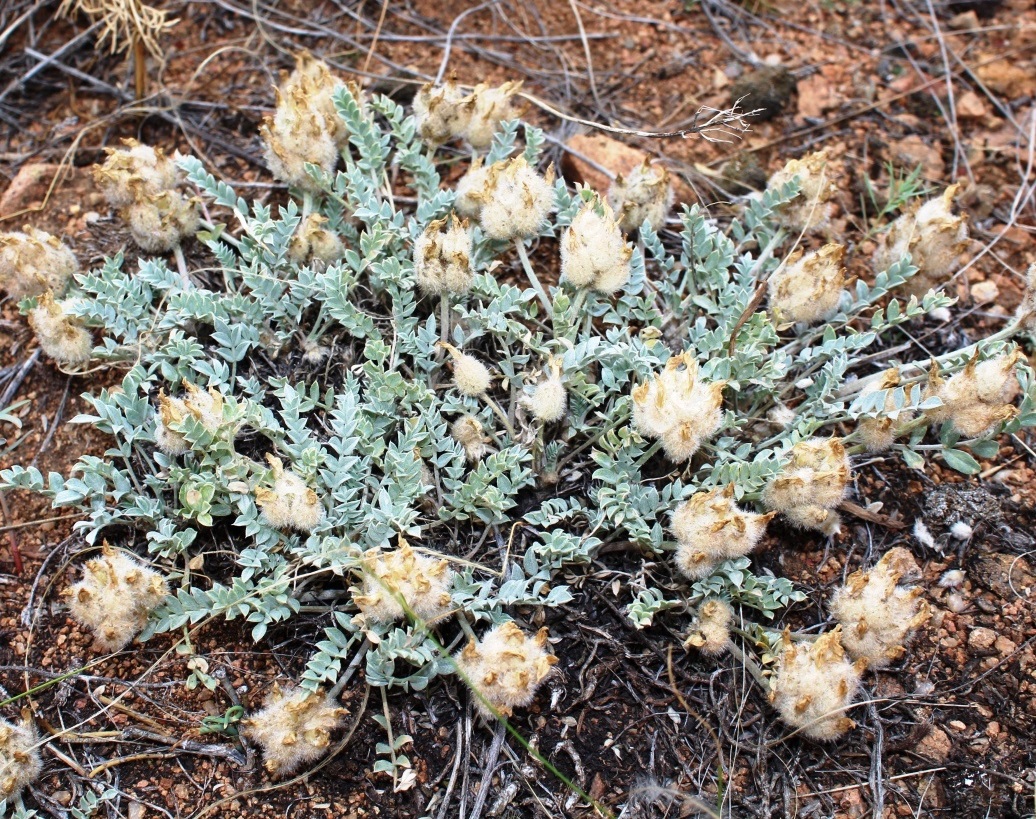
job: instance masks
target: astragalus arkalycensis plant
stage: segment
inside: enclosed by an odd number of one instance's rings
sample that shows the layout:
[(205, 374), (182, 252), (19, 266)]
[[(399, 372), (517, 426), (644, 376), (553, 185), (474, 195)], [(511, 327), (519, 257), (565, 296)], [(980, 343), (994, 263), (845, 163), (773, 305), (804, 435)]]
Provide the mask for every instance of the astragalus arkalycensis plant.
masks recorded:
[[(176, 590), (155, 611), (142, 638), (222, 618), (247, 620), (257, 642), (289, 620), (325, 629), (296, 684), (334, 698), (362, 660), (367, 684), (384, 689), (422, 689), (461, 665), (493, 715), (527, 705), (562, 649), (523, 623), (540, 608), (565, 606), (573, 599), (561, 573), (621, 546), (668, 570), (661, 588), (634, 581), (627, 612), (639, 627), (667, 609), (711, 651), (754, 651), (759, 635), (781, 636), (753, 624), (804, 597), (788, 580), (753, 569), (752, 550), (776, 511), (798, 526), (832, 532), (852, 487), (852, 457), (865, 449), (857, 423), (910, 412), (886, 450), (920, 468), (929, 454), (969, 472), (995, 449), (994, 434), (1034, 423), (1032, 373), (1021, 360), (1011, 360), (1020, 391), (1015, 413), (972, 439), (932, 415), (943, 399), (924, 393), (927, 368), (905, 363), (896, 387), (868, 388), (892, 362), (875, 363), (902, 325), (952, 301), (939, 293), (902, 301), (894, 295), (914, 274), (908, 257), (844, 293), (823, 325), (777, 323), (760, 298), (797, 236), (782, 220), (802, 185), (797, 174), (746, 204), (740, 218), (721, 228), (697, 205), (640, 221), (632, 248), (597, 194), (572, 191), (545, 167), (542, 132), (514, 121), (494, 124), (494, 138), (455, 190), (443, 181), (436, 136), (423, 143), (415, 119), (391, 100), (337, 85), (329, 93), (347, 140), (336, 143), (323, 96), (299, 76), (287, 110), (267, 126), (268, 138), (296, 124), (338, 145), (333, 155), (311, 156), (287, 139), (268, 141), (272, 169), (291, 185), (292, 200), (278, 209), (246, 201), (189, 156), (178, 165), (222, 222), (203, 222), (198, 238), (214, 259), (185, 280), (162, 259), (146, 259), (130, 274), (119, 257), (77, 277), (71, 313), (97, 335), (90, 365), (123, 368), (120, 387), (90, 395), (91, 412), (78, 418), (113, 436), (106, 458), (85, 456), (68, 477), (19, 466), (0, 473), (3, 487), (31, 488), (86, 514), (76, 529), (91, 544), (103, 534), (124, 548), (146, 548)], [(588, 223), (588, 205), (607, 236), (608, 265), (628, 266), (602, 284), (602, 270), (552, 286), (543, 257), (560, 258), (567, 230)], [(1008, 333), (940, 359), (942, 378), (1012, 353)], [(341, 256), (321, 258), (297, 250), (313, 218), (342, 244)], [(203, 582), (189, 566), (213, 552), (232, 556)], [(500, 670), (485, 665), (511, 643), (524, 660)], [(692, 548), (713, 530), (716, 548)]]

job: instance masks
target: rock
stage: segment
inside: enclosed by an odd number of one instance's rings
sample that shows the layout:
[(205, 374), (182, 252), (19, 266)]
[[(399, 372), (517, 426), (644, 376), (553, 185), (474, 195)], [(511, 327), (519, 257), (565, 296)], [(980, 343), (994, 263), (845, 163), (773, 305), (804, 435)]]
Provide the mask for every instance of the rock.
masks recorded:
[(917, 753), (935, 762), (943, 762), (948, 759), (952, 749), (952, 742), (946, 732), (934, 725), (929, 732), (916, 746)]
[(998, 653), (1003, 657), (1009, 656), (1011, 654), (1016, 650), (1017, 646), (1015, 642), (1006, 637), (1001, 635), (995, 641), (994, 646)]
[(972, 630), (968, 637), (968, 645), (970, 648), (982, 651), (987, 650), (993, 646), (997, 637), (996, 633), (991, 629), (983, 627), (977, 627)]
[(835, 89), (823, 75), (818, 73), (804, 79), (798, 84), (798, 114), (805, 118), (820, 118), (827, 111), (840, 106), (841, 100)]
[(955, 30), (964, 31), (972, 31), (980, 27), (980, 23), (977, 15), (974, 10), (970, 10), (958, 14), (947, 21), (948, 27)]
[(789, 71), (781, 66), (761, 66), (748, 72), (730, 86), (730, 101), (731, 105), (739, 101), (740, 108), (745, 111), (758, 111), (751, 119), (757, 121), (769, 120), (781, 113), (787, 105), (796, 88), (796, 81)]
[(979, 558), (971, 569), (971, 578), (1005, 601), (1012, 601), (1020, 598), (1030, 598), (1036, 588), (1036, 579), (1026, 558), (1004, 553), (995, 553)]
[(999, 295), (999, 289), (995, 282), (987, 280), (978, 282), (971, 286), (970, 291), (972, 299), (979, 305), (984, 305), (996, 302)]
[(740, 152), (721, 167), (720, 174), (726, 188), (735, 195), (746, 195), (754, 191), (761, 191), (766, 188), (768, 177), (765, 169), (761, 166), (755, 153), (745, 152)]
[(976, 524), (980, 522), (986, 526), (994, 526), (1003, 520), (1003, 513), (1000, 500), (984, 487), (969, 487), (965, 485), (947, 484), (939, 487), (925, 496), (925, 521), (934, 529), (948, 529), (960, 521)]
[(920, 164), (922, 169), (921, 173), (924, 178), (931, 180), (943, 180), (945, 173), (945, 164), (938, 146), (927, 142), (919, 136), (911, 135), (895, 143), (891, 143), (889, 147), (893, 163), (907, 171), (911, 171)]
[(969, 90), (961, 94), (956, 100), (956, 112), (958, 117), (963, 119), (980, 120), (988, 116), (990, 110), (985, 99), (974, 92)]
[(30, 208), (35, 209), (42, 205), (48, 189), (60, 169), (60, 165), (49, 163), (27, 163), (20, 168), (0, 199), (0, 217), (7, 217)]
[(1015, 99), (1036, 94), (1036, 66), (1023, 66), (1017, 62), (1004, 59), (986, 63), (980, 62), (975, 71), (980, 80), (991, 90), (1010, 99)]

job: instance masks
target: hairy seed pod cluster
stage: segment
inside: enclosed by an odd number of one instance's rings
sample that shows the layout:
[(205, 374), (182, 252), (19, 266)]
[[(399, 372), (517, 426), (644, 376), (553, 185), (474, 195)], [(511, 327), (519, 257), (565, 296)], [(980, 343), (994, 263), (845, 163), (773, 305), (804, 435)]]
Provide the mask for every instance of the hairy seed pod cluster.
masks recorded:
[(645, 159), (642, 165), (638, 166), (624, 176), (617, 176), (610, 187), (607, 196), (608, 203), (615, 214), (622, 230), (629, 233), (639, 230), (645, 222), (656, 232), (662, 226), (673, 203), (674, 193), (669, 172), (664, 166)]
[(432, 220), (414, 243), (414, 264), (416, 280), (422, 291), (431, 295), (462, 295), (470, 289), (474, 279), (474, 272), (471, 262), (473, 252), (472, 237), (467, 224), (452, 214), (446, 219)]
[(968, 229), (964, 217), (953, 212), (952, 205), (960, 186), (955, 184), (948, 187), (943, 194), (909, 210), (896, 219), (884, 235), (873, 257), (873, 266), (876, 272), (884, 271), (908, 254), (919, 271), (903, 286), (906, 293), (920, 298), (931, 289), (938, 289), (947, 283), (959, 265), (959, 257), (967, 245)]
[(622, 288), (630, 278), (633, 246), (626, 241), (610, 207), (594, 192), (583, 204), (571, 223), (564, 231), (560, 244), (561, 266), (561, 278), (576, 287), (587, 287), (604, 294), (611, 294)]
[(705, 654), (714, 656), (724, 653), (729, 645), (731, 625), (735, 615), (729, 603), (720, 598), (710, 598), (699, 606), (694, 623), (685, 642), (685, 647), (693, 647)]
[(634, 424), (644, 437), (661, 439), (663, 449), (670, 460), (680, 463), (690, 459), (702, 443), (717, 431), (722, 421), (722, 393), (725, 382), (706, 383), (698, 377), (698, 365), (692, 353), (687, 352), (670, 358), (662, 372), (656, 377), (633, 388), (632, 392)]
[(486, 717), (493, 718), (497, 713), (509, 717), (515, 707), (525, 707), (531, 703), (537, 689), (549, 675), (558, 658), (548, 652), (548, 635), (545, 626), (531, 638), (511, 620), (490, 630), (479, 641), (471, 641), (455, 658), (458, 668), (475, 692), (474, 704)]
[(926, 411), (926, 416), (935, 423), (950, 421), (956, 431), (966, 438), (984, 437), (993, 433), (1000, 424), (1015, 417), (1018, 411), (1013, 402), (1021, 390), (1015, 367), (1025, 356), (1020, 350), (1015, 350), (981, 362), (975, 357), (960, 371), (947, 380), (942, 378), (937, 363), (933, 362), (928, 381), (925, 397), (938, 397), (942, 402), (942, 406)]
[(79, 269), (78, 261), (67, 245), (48, 233), (26, 226), (22, 232), (0, 233), (0, 288), (16, 299), (41, 295), (48, 290), (58, 295), (63, 294), (74, 273)]
[(730, 484), (726, 488), (696, 493), (678, 505), (673, 513), (670, 527), (678, 543), (675, 559), (679, 571), (690, 580), (699, 580), (711, 574), (719, 564), (727, 560), (747, 555), (754, 550), (765, 531), (767, 523), (777, 513), (757, 514), (740, 509), (734, 499), (734, 485)]
[(914, 416), (913, 411), (896, 409), (893, 390), (900, 385), (900, 373), (898, 368), (891, 368), (883, 373), (881, 379), (866, 386), (861, 392), (861, 397), (883, 391), (888, 391), (882, 410), (881, 417), (860, 419), (857, 425), (857, 436), (867, 449), (868, 452), (877, 453), (885, 451), (891, 447), (903, 426), (911, 422)]
[(487, 167), (473, 163), (467, 174), (458, 182), (456, 209), (462, 216), (477, 218), (485, 234), (493, 239), (510, 241), (536, 235), (555, 206), (553, 165), (541, 176), (527, 162), (523, 154)]
[(792, 523), (803, 528), (818, 530), (830, 535), (839, 531), (840, 521), (836, 509), (847, 493), (851, 467), (847, 451), (839, 438), (811, 438), (799, 442), (790, 449), (787, 460), (776, 476), (769, 481), (763, 493), (763, 501), (768, 507), (781, 513)]
[(567, 409), (567, 393), (561, 378), (561, 369), (560, 360), (551, 357), (548, 367), (549, 372), (548, 376), (534, 387), (531, 393), (523, 396), (522, 403), (536, 419), (544, 423), (552, 423), (560, 420), (565, 416)]
[(475, 415), (467, 414), (455, 420), (451, 426), (451, 436), (463, 447), (466, 459), (470, 462), (479, 462), (489, 451), (488, 444), (490, 440), (486, 434), (483, 425)]
[(817, 250), (803, 254), (799, 251), (787, 259), (771, 276), (768, 281), (769, 305), (778, 324), (802, 322), (811, 324), (831, 318), (837, 311), (846, 281), (843, 263), (845, 248), (841, 244), (829, 243)]
[(183, 384), (185, 392), (185, 398), (171, 397), (160, 391), (158, 399), (159, 407), (156, 419), (155, 434), (156, 445), (166, 454), (177, 456), (185, 453), (190, 449), (190, 445), (184, 435), (174, 429), (188, 417), (193, 417), (207, 430), (214, 434), (218, 434), (223, 423), (225, 402), (221, 393), (212, 386), (206, 391), (185, 380)]
[(341, 259), (345, 251), (344, 243), (335, 233), (325, 227), (328, 221), (326, 217), (316, 213), (312, 213), (302, 220), (289, 245), (288, 252), (289, 259), (297, 264), (313, 264), (319, 271)]
[(312, 531), (324, 518), (324, 508), (317, 493), (306, 485), (302, 478), (290, 470), (285, 470), (281, 460), (272, 455), (266, 455), (271, 468), (273, 483), (272, 488), (258, 488), (255, 492), (255, 500), (262, 513), (263, 519), (271, 526), (282, 529), (292, 529), (302, 532)]
[(505, 82), (501, 86), (477, 85), (470, 94), (465, 94), (451, 81), (439, 86), (428, 84), (419, 89), (414, 98), (413, 109), (418, 132), (424, 142), (435, 147), (455, 139), (465, 139), (476, 151), (489, 148), (500, 123), (518, 116), (512, 101), (523, 85), (519, 82)]
[(42, 763), (39, 750), (39, 737), (30, 719), (26, 718), (17, 723), (0, 718), (0, 804), (6, 800), (11, 801), (18, 797), (22, 790), (36, 780), (42, 770)]
[(920, 570), (911, 554), (898, 546), (885, 553), (871, 570), (854, 572), (834, 594), (830, 603), (831, 614), (842, 627), (841, 641), (851, 658), (865, 660), (869, 668), (884, 668), (904, 654), (912, 632), (929, 620), (931, 613), (920, 587), (908, 587), (903, 583), (921, 578)]
[(71, 615), (79, 623), (93, 631), (96, 645), (106, 651), (118, 651), (125, 647), (146, 624), (149, 615), (169, 593), (166, 581), (160, 574), (141, 563), (138, 559), (120, 550), (114, 549), (105, 541), (101, 556), (85, 562), (82, 580), (63, 591)]
[(832, 200), (838, 190), (832, 178), (829, 149), (823, 150), (805, 155), (800, 159), (790, 159), (784, 167), (772, 175), (767, 183), (768, 190), (774, 190), (798, 178), (801, 190), (793, 199), (781, 207), (782, 224), (795, 231), (813, 231), (828, 226), (834, 207)]
[(489, 389), (491, 382), (491, 376), (488, 368), (473, 356), (462, 352), (452, 345), (445, 343), (440, 343), (452, 357), (454, 368), (454, 380), (457, 390), (463, 395), (471, 397), (478, 397), (482, 395)]
[(284, 778), (306, 763), (315, 761), (326, 753), (332, 733), (340, 724), (346, 713), (331, 696), (321, 691), (311, 692), (297, 686), (284, 691), (275, 683), (261, 710), (241, 721), (242, 735), (262, 748), (266, 770), (276, 778)]
[(845, 713), (854, 701), (859, 688), (861, 675), (867, 666), (865, 661), (850, 662), (840, 641), (842, 627), (837, 627), (807, 645), (794, 643), (787, 631), (770, 695), (771, 701), (784, 721), (808, 737), (823, 741), (835, 740), (856, 725)]
[(78, 319), (67, 311), (67, 304), (54, 299), (50, 290), (38, 298), (37, 306), (28, 313), (28, 321), (44, 353), (57, 363), (67, 365), (81, 364), (91, 358), (92, 340), (89, 331), (80, 324)]
[(360, 568), (362, 574), (361, 585), (352, 589), (353, 599), (361, 613), (361, 623), (388, 623), (403, 619), (410, 612), (425, 623), (433, 623), (449, 616), (452, 609), (450, 590), (453, 580), (453, 574), (446, 560), (417, 554), (402, 537), (398, 548), (384, 553), (375, 548), (366, 552)]

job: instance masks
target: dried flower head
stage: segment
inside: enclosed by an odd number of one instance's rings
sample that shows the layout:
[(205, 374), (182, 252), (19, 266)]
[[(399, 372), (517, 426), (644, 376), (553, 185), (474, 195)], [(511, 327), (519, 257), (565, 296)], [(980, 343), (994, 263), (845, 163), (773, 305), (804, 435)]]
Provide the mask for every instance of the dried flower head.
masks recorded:
[(453, 82), (449, 81), (437, 87), (429, 83), (421, 87), (414, 96), (413, 111), (418, 134), (426, 144), (436, 146), (446, 143), (465, 134), (470, 120), (474, 103)]
[(856, 725), (844, 712), (852, 705), (859, 688), (860, 677), (866, 666), (865, 661), (849, 662), (840, 641), (842, 627), (836, 627), (807, 646), (793, 643), (789, 633), (785, 633), (784, 646), (773, 683), (770, 699), (784, 721), (809, 737), (823, 741), (836, 739)]
[(668, 169), (659, 164), (652, 164), (646, 157), (644, 162), (624, 177), (620, 175), (615, 178), (607, 194), (608, 204), (617, 215), (620, 228), (627, 233), (637, 231), (646, 221), (653, 230), (658, 230), (664, 223), (673, 202), (674, 194)]
[(588, 287), (605, 294), (616, 292), (628, 282), (631, 270), (630, 261), (633, 254), (633, 245), (626, 243), (610, 207), (600, 199), (598, 194), (594, 193), (585, 201), (569, 227), (565, 229), (561, 241), (561, 277), (576, 287)]
[(398, 549), (386, 552), (374, 549), (366, 551), (360, 570), (362, 574), (361, 587), (352, 589), (353, 599), (361, 613), (361, 622), (388, 623), (403, 619), (409, 611), (426, 623), (433, 623), (448, 616), (452, 610), (450, 591), (454, 576), (445, 559), (437, 559), (416, 553), (401, 537)]
[(482, 395), (489, 389), (491, 382), (491, 376), (488, 368), (474, 357), (462, 352), (452, 345), (444, 342), (439, 342), (449, 353), (454, 363), (454, 378), (455, 386), (461, 394), (471, 397), (478, 397)]
[(949, 280), (958, 267), (959, 257), (965, 248), (968, 235), (967, 225), (963, 216), (952, 213), (953, 200), (959, 189), (959, 185), (948, 186), (942, 195), (904, 213), (893, 222), (874, 254), (873, 265), (876, 271), (883, 271), (908, 254), (919, 271), (904, 285), (905, 292), (920, 298), (931, 289), (938, 289)]
[(486, 197), (486, 189), (489, 182), (491, 168), (496, 167), (483, 165), (481, 157), (476, 157), (471, 163), (467, 171), (457, 183), (454, 209), (461, 217), (478, 220), (483, 202)]
[(730, 484), (726, 488), (696, 493), (676, 507), (673, 513), (670, 527), (678, 543), (674, 558), (681, 573), (691, 580), (699, 580), (711, 574), (718, 565), (724, 561), (746, 555), (753, 551), (764, 533), (767, 523), (776, 513), (758, 514), (744, 511), (737, 506), (734, 499), (734, 485)]
[(857, 435), (869, 452), (876, 453), (884, 451), (891, 447), (903, 426), (913, 420), (914, 415), (913, 411), (897, 409), (895, 402), (893, 391), (900, 383), (900, 373), (898, 368), (891, 368), (883, 373), (882, 378), (866, 386), (861, 392), (861, 396), (889, 390), (882, 411), (882, 417), (860, 419), (857, 426)]
[(492, 143), (496, 130), (500, 123), (516, 118), (517, 114), (513, 104), (513, 98), (521, 90), (522, 81), (512, 81), (491, 87), (484, 83), (477, 85), (465, 100), (469, 113), (463, 127), (458, 133), (476, 150), (487, 150)]
[(255, 490), (255, 498), (264, 519), (271, 526), (283, 529), (293, 529), (303, 532), (311, 532), (324, 518), (324, 508), (317, 493), (312, 489), (293, 471), (285, 471), (281, 460), (272, 455), (266, 455), (272, 471), (273, 489), (259, 488)]
[(79, 322), (77, 318), (66, 311), (66, 305), (62, 302), (54, 300), (52, 292), (48, 291), (38, 298), (37, 306), (28, 313), (28, 321), (34, 332), (42, 350), (52, 359), (60, 364), (69, 365), (81, 364), (90, 358), (92, 343), (91, 335)]
[(51, 234), (25, 226), (24, 232), (0, 233), (0, 288), (16, 299), (39, 295), (49, 290), (57, 294), (63, 294), (70, 279), (79, 267), (75, 256), (67, 246)]
[(297, 264), (313, 264), (320, 270), (342, 258), (345, 251), (344, 243), (336, 234), (324, 227), (328, 221), (326, 217), (316, 213), (311, 213), (301, 222), (289, 245), (288, 257)]
[(489, 452), (488, 444), (490, 440), (486, 435), (482, 424), (476, 416), (468, 414), (462, 416), (454, 421), (451, 427), (451, 433), (454, 439), (463, 447), (468, 462), (478, 462)]
[(491, 238), (501, 240), (514, 240), (536, 235), (555, 206), (553, 165), (542, 176), (529, 166), (523, 154), (490, 166), (485, 175), (483, 189), (465, 192), (467, 196), (479, 203), (478, 219), (485, 233)]
[(241, 721), (242, 736), (262, 747), (266, 770), (277, 779), (296, 771), (303, 764), (317, 760), (325, 754), (330, 743), (331, 733), (339, 726), (346, 711), (340, 707), (334, 698), (322, 691), (310, 692), (298, 686), (284, 691), (275, 683), (261, 710), (252, 716)]
[(486, 716), (492, 718), (498, 713), (509, 717), (515, 707), (524, 707), (532, 702), (536, 690), (549, 675), (558, 658), (547, 651), (547, 629), (543, 628), (533, 637), (529, 637), (512, 620), (490, 630), (478, 641), (471, 641), (455, 658), (459, 669), (476, 694), (474, 705)]
[(522, 403), (536, 419), (544, 423), (551, 423), (562, 419), (565, 415), (567, 408), (567, 393), (561, 378), (561, 368), (560, 361), (552, 357), (548, 364), (549, 375), (535, 386), (531, 394), (523, 396)]
[[(294, 94), (299, 98), (305, 100), (307, 108), (321, 118), (322, 124), (337, 148), (342, 149), (347, 145), (350, 134), (344, 120), (339, 116), (334, 101), (335, 94), (340, 90), (347, 87), (343, 81), (333, 75), (327, 63), (315, 57), (305, 49), (297, 55), (295, 71), (283, 78), (281, 92)], [(350, 89), (358, 94), (358, 87), (350, 84)]]
[(105, 651), (118, 651), (125, 647), (145, 625), (149, 615), (169, 593), (165, 579), (157, 572), (151, 569), (126, 552), (113, 550), (105, 541), (101, 556), (85, 562), (82, 580), (62, 592), (67, 599), (70, 613), (77, 622), (91, 629), (94, 634), (96, 644)]
[(161, 390), (158, 397), (159, 407), (156, 419), (155, 440), (158, 447), (168, 454), (176, 456), (184, 453), (191, 447), (184, 435), (174, 429), (188, 416), (194, 417), (210, 432), (218, 434), (224, 422), (224, 412), (225, 402), (221, 393), (212, 386), (206, 391), (185, 380), (183, 384), (187, 398), (169, 397)]
[(102, 165), (93, 165), (93, 176), (96, 184), (112, 207), (126, 208), (143, 197), (154, 196), (165, 191), (176, 189), (180, 182), (180, 174), (173, 158), (168, 157), (162, 149), (143, 144), (133, 139), (123, 139), (126, 149), (104, 148), (108, 158)]
[(196, 233), (200, 219), (197, 200), (186, 196), (175, 190), (167, 190), (154, 194), (142, 195), (124, 210), (124, 216), (129, 226), (132, 238), (142, 250), (153, 253), (169, 251), (181, 244), (184, 239)]
[(718, 655), (727, 650), (730, 638), (730, 628), (734, 615), (733, 609), (727, 602), (719, 598), (710, 598), (699, 606), (694, 623), (684, 646), (693, 646), (706, 655)]
[(799, 251), (788, 259), (773, 273), (768, 282), (769, 304), (776, 320), (781, 323), (805, 322), (810, 324), (828, 319), (836, 313), (845, 283), (845, 270), (842, 264), (845, 253), (844, 245), (830, 243), (817, 250), (809, 252), (804, 255)]
[(39, 750), (39, 739), (34, 726), (28, 718), (24, 718), (20, 723), (14, 723), (0, 718), (0, 802), (15, 800), (23, 789), (36, 780), (42, 770), (42, 763)]
[(833, 209), (832, 199), (838, 191), (829, 168), (830, 155), (828, 148), (805, 155), (800, 159), (792, 159), (771, 177), (768, 183), (768, 189), (773, 190), (790, 182), (797, 177), (801, 186), (798, 194), (789, 202), (781, 208), (782, 222), (793, 231), (810, 231), (826, 226), (829, 222)]
[(702, 443), (719, 429), (722, 419), (722, 393), (725, 382), (706, 383), (698, 378), (698, 365), (692, 353), (686, 352), (669, 359), (662, 373), (655, 378), (633, 388), (632, 392), (634, 425), (645, 437), (661, 439), (663, 448), (670, 460), (680, 463), (689, 460)]
[(850, 575), (845, 585), (836, 591), (830, 602), (830, 611), (842, 628), (841, 643), (852, 658), (865, 660), (869, 668), (883, 668), (901, 657), (914, 630), (927, 621), (931, 615), (928, 605), (921, 597), (924, 591), (918, 587), (909, 588), (901, 583), (920, 578), (921, 572), (911, 554), (905, 549), (898, 547), (887, 552), (870, 571), (857, 571)]
[(417, 239), (414, 246), (414, 266), (418, 286), (427, 293), (435, 295), (449, 294), (460, 295), (470, 290), (475, 274), (470, 261), (473, 254), (472, 237), (466, 223), (451, 214), (448, 219), (430, 221), (425, 230)]
[(839, 519), (835, 509), (847, 493), (851, 467), (845, 447), (839, 438), (811, 438), (799, 442), (791, 448), (787, 461), (776, 476), (769, 481), (763, 493), (763, 501), (769, 508), (781, 512), (795, 525), (832, 534), (838, 531)]
[(1025, 357), (1020, 350), (1015, 350), (981, 362), (975, 356), (963, 369), (948, 380), (942, 379), (937, 363), (933, 363), (924, 397), (938, 396), (944, 405), (926, 412), (927, 417), (935, 423), (950, 421), (955, 429), (966, 438), (984, 437), (992, 433), (1000, 424), (1013, 418), (1018, 411), (1013, 402), (1020, 391), (1015, 365)]

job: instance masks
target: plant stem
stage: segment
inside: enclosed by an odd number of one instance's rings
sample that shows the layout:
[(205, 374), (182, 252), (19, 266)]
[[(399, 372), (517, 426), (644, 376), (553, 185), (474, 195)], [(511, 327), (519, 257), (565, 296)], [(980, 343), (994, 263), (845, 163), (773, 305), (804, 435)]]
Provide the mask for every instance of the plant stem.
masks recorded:
[(452, 312), (448, 294), (444, 293), (440, 298), (440, 322), (441, 326), (440, 335), (441, 341), (448, 342), (450, 337), (451, 327), (451, 316)]
[(482, 398), (498, 417), (506, 429), (512, 440), (516, 437), (514, 429), (507, 416), (497, 402), (486, 393), (483, 393)]
[(543, 286), (536, 275), (533, 269), (527, 253), (523, 240), (519, 238), (515, 240), (515, 245), (524, 270), (545, 309), (548, 316), (552, 314), (552, 307), (551, 302)]

